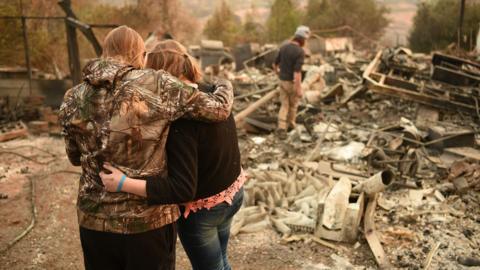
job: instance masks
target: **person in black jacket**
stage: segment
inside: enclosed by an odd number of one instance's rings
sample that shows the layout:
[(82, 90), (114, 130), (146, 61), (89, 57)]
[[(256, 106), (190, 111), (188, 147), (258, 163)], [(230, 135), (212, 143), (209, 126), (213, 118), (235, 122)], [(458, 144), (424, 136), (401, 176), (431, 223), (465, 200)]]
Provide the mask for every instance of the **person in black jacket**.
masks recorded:
[[(227, 256), (227, 248), (232, 218), (241, 206), (243, 199), (243, 184), (246, 178), (241, 169), (239, 149), (234, 118), (231, 114), (227, 121), (212, 124), (183, 119), (173, 122), (167, 139), (168, 176), (159, 176), (161, 180), (149, 178), (143, 180), (127, 178), (122, 172), (108, 164), (104, 166), (111, 174), (100, 173), (101, 178), (107, 190), (114, 192), (123, 191), (146, 197), (150, 204), (182, 203), (183, 216), (177, 222), (180, 239), (194, 269), (230, 269)], [(147, 67), (166, 71), (188, 83), (200, 81), (200, 73), (198, 67), (182, 45), (175, 41), (170, 40), (161, 42), (157, 45), (154, 51), (147, 56)], [(207, 92), (214, 88), (199, 84), (199, 88)]]

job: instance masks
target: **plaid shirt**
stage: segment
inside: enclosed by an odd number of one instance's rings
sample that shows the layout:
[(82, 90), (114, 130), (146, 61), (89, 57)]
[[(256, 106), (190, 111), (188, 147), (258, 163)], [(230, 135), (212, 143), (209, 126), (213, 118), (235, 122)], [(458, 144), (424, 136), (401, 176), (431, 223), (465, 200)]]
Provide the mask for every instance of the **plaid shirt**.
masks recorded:
[(233, 91), (231, 83), (227, 81), (218, 81), (216, 91), (212, 94), (203, 93), (192, 87), (185, 84), (163, 71), (145, 70), (137, 70), (109, 59), (98, 59), (90, 62), (84, 69), (84, 82), (69, 90), (65, 95), (60, 111), (60, 122), (64, 129), (66, 152), (73, 165), (82, 166), (83, 171), (80, 180), (77, 207), (80, 226), (93, 230), (127, 234), (138, 233), (159, 228), (175, 221), (180, 216), (177, 205), (165, 205), (149, 206), (145, 198), (126, 193), (110, 193), (106, 191), (99, 176), (104, 161), (108, 161), (126, 173), (129, 177), (142, 178), (166, 174), (166, 158), (165, 145), (171, 122), (183, 116), (204, 121), (222, 121), (228, 118), (233, 104)]

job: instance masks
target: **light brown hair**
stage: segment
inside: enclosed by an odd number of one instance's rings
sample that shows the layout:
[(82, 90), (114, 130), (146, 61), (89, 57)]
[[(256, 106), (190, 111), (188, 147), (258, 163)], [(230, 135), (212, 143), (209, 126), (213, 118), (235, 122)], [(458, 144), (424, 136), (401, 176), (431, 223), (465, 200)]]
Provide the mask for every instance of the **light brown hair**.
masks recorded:
[(180, 79), (184, 78), (192, 82), (199, 82), (201, 79), (201, 71), (197, 62), (193, 57), (189, 55), (185, 47), (177, 41), (171, 40), (166, 40), (158, 43), (155, 47), (152, 52), (148, 53), (145, 67), (157, 70), (164, 70), (168, 72), (172, 75)]
[(123, 62), (123, 63), (131, 65), (136, 68), (142, 68), (144, 63), (145, 49), (144, 42), (142, 38), (136, 31), (129, 27), (124, 25), (116, 28), (109, 32), (105, 38), (104, 42), (103, 57), (106, 58), (111, 58)]

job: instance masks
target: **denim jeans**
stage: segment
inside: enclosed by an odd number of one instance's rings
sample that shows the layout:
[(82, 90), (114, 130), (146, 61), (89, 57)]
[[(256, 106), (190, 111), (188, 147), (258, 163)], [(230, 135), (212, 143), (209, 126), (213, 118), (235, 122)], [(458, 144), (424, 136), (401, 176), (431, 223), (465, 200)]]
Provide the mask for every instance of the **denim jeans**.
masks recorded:
[(243, 201), (243, 188), (241, 188), (234, 197), (231, 205), (224, 202), (208, 210), (202, 209), (194, 213), (190, 213), (186, 220), (183, 216), (177, 221), (178, 234), (185, 251), (188, 256), (194, 270), (231, 270), (227, 256), (227, 247), (230, 234), (230, 227), (233, 216), (237, 213), (241, 206)]

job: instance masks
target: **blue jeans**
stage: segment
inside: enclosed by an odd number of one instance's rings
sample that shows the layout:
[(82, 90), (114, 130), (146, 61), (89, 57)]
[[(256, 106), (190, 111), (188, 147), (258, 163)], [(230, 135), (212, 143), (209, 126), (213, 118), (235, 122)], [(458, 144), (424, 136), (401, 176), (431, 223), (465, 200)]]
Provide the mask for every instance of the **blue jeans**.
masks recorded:
[(224, 202), (208, 210), (203, 208), (195, 213), (191, 212), (187, 219), (181, 217), (177, 222), (178, 234), (185, 251), (188, 256), (194, 270), (231, 270), (227, 256), (227, 247), (230, 234), (230, 227), (233, 216), (237, 213), (241, 206), (243, 201), (243, 188), (241, 188), (234, 197), (231, 205)]

